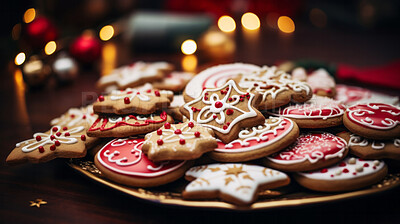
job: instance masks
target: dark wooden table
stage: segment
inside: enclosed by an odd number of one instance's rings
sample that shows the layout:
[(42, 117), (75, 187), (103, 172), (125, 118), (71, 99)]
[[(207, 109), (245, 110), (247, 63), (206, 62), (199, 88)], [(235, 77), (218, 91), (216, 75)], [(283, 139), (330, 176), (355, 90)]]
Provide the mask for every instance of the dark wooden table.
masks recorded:
[[(0, 70), (0, 97), (1, 101), (0, 120), (0, 176), (0, 223), (173, 223), (177, 222), (194, 223), (212, 222), (217, 220), (225, 223), (249, 221), (260, 221), (265, 223), (288, 222), (298, 223), (307, 221), (316, 222), (399, 223), (400, 217), (400, 191), (397, 189), (370, 196), (331, 203), (275, 209), (255, 212), (229, 212), (161, 206), (130, 197), (98, 184), (80, 175), (69, 167), (64, 160), (56, 160), (43, 164), (29, 164), (17, 166), (5, 166), (5, 158), (17, 142), (30, 138), (34, 132), (48, 130), (50, 120), (71, 108), (82, 105), (82, 92), (97, 92), (94, 85), (100, 74), (95, 68), (82, 70), (78, 80), (72, 85), (59, 87), (52, 86), (39, 90), (33, 91), (24, 87), (14, 73), (15, 69), (11, 63)], [(288, 59), (314, 58), (332, 62), (343, 62), (358, 66), (369, 66), (383, 64), (400, 57), (400, 48), (398, 42), (400, 35), (386, 32), (364, 32), (349, 30), (319, 29), (299, 25), (293, 36), (282, 38), (277, 31), (263, 30), (255, 48), (253, 43), (246, 43), (239, 36), (236, 53), (230, 61), (240, 61), (258, 64), (271, 64), (279, 60)], [(132, 56), (123, 51), (124, 47), (119, 46), (117, 66), (137, 60), (153, 61), (158, 60), (169, 61), (179, 66), (181, 58), (180, 54), (152, 54), (136, 53)], [(49, 202), (39, 208), (30, 206), (29, 202), (39, 198)], [(398, 94), (395, 90), (377, 87), (372, 87), (381, 91)], [(213, 62), (200, 57), (200, 64)]]

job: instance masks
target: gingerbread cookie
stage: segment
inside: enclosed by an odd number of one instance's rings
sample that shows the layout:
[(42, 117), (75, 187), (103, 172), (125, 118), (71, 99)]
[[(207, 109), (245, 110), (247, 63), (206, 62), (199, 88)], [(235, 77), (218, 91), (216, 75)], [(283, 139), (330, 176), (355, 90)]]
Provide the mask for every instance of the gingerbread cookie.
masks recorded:
[(260, 69), (260, 67), (255, 65), (250, 64), (238, 63), (234, 63), (232, 64), (225, 64), (211, 67), (201, 72), (194, 77), (187, 85), (184, 92), (185, 101), (188, 102), (199, 97), (205, 88), (216, 88), (221, 86), (225, 84), (228, 80), (233, 78), (240, 74), (246, 74)]
[(346, 141), (339, 137), (327, 132), (317, 133), (301, 134), (293, 145), (282, 151), (264, 159), (264, 163), (265, 165), (279, 170), (292, 172), (295, 171), (308, 171), (330, 166), (339, 162), (348, 154), (348, 150)]
[(179, 109), (179, 108), (185, 104), (183, 95), (174, 95), (173, 99), (170, 105), (166, 110), (166, 112), (170, 115), (176, 120), (183, 121), (183, 116)]
[(290, 180), (288, 176), (281, 172), (260, 166), (255, 165), (235, 164), (209, 164), (211, 165), (206, 165), (194, 167), (188, 170), (185, 177), (187, 180), (192, 181), (185, 189), (182, 194), (184, 199), (199, 199), (218, 198), (231, 203), (239, 205), (248, 205), (257, 200), (259, 191), (279, 187), (290, 184)]
[(247, 89), (247, 92), (254, 92), (258, 93), (262, 95), (262, 99), (260, 103), (257, 107), (259, 110), (263, 110), (276, 108), (287, 104), (291, 102), (304, 102), (308, 100), (312, 97), (312, 92), (310, 87), (304, 82), (292, 79), (292, 77), (288, 74), (283, 71), (279, 70), (274, 66), (271, 67), (265, 66), (261, 69), (250, 74), (241, 74), (237, 76), (234, 80), (238, 83), (241, 88)]
[(241, 128), (254, 126), (263, 124), (265, 120), (264, 116), (252, 105), (258, 105), (260, 98), (260, 94), (246, 93), (240, 89), (233, 80), (229, 80), (228, 82), (220, 87), (213, 89), (206, 89), (202, 92), (201, 96), (180, 108), (181, 113), (192, 121), (196, 121), (197, 123), (214, 130), (216, 136), (224, 143), (228, 143), (237, 138)]
[(313, 96), (312, 99), (302, 104), (296, 104), (283, 107), (270, 111), (268, 113), (275, 116), (281, 116), (289, 118), (293, 120), (297, 123), (300, 128), (321, 128), (332, 127), (340, 125), (343, 123), (343, 115), (345, 111), (345, 106), (341, 103), (337, 101), (331, 99), (327, 97)]
[(183, 176), (184, 172), (192, 166), (194, 162), (188, 161), (165, 161), (161, 163), (156, 163), (149, 160), (141, 150), (144, 140), (143, 138), (128, 138), (126, 139), (115, 139), (109, 142), (96, 154), (94, 162), (96, 166), (101, 172), (101, 174), (118, 183), (136, 187), (151, 187), (163, 185), (174, 181)]
[(113, 70), (111, 74), (101, 77), (97, 83), (97, 87), (108, 92), (112, 90), (123, 89), (130, 87), (135, 87), (143, 84), (147, 82), (161, 81), (164, 77), (166, 73), (172, 71), (173, 67), (171, 64), (165, 62), (161, 62), (147, 63), (139, 61), (130, 65), (121, 67)]
[(114, 115), (101, 115), (92, 125), (87, 132), (88, 136), (95, 137), (126, 137), (141, 134), (145, 134), (156, 130), (168, 122), (173, 123), (174, 121), (171, 116), (167, 115), (168, 114), (164, 111), (159, 114), (141, 115), (126, 115), (122, 116)]
[(351, 132), (370, 139), (382, 140), (396, 138), (400, 137), (400, 107), (393, 106), (388, 104), (376, 103), (369, 103), (367, 104), (358, 104), (347, 108), (346, 112), (343, 119), (344, 124)]
[(359, 87), (351, 86), (341, 84), (336, 86), (336, 90), (337, 94), (336, 93), (335, 99), (342, 102), (346, 105), (353, 105), (363, 103), (377, 102), (389, 104), (394, 105), (398, 105), (399, 103), (399, 97), (391, 96), (371, 91), (367, 89)]
[(98, 118), (98, 115), (93, 113), (93, 106), (91, 105), (87, 105), (89, 106), (78, 108), (70, 108), (66, 113), (59, 117), (51, 120), (50, 124), (53, 126), (58, 125), (63, 127), (67, 127), (84, 126), (85, 128), (89, 128), (94, 121)]
[(387, 167), (383, 161), (375, 160), (365, 160), (349, 157), (336, 165), (328, 168), (325, 168), (311, 172), (303, 172), (297, 173), (293, 176), (299, 184), (311, 190), (329, 192), (350, 191), (369, 186), (378, 182), (386, 176), (388, 170)]
[(351, 153), (363, 159), (387, 159), (400, 160), (400, 137), (398, 138), (384, 141), (380, 141), (368, 139), (362, 137), (348, 132), (342, 132), (337, 135), (348, 141), (348, 145)]
[(276, 152), (290, 145), (295, 141), (299, 134), (299, 129), (295, 123), (289, 119), (281, 117), (270, 117), (266, 119), (264, 124), (249, 128), (243, 128), (239, 133), (239, 138), (227, 144), (225, 144), (219, 141), (216, 149), (208, 155), (215, 160), (225, 162), (241, 162), (261, 158)]
[(312, 89), (314, 94), (321, 96), (324, 96), (332, 98), (336, 95), (336, 83), (333, 77), (324, 69), (318, 69), (308, 74), (307, 73), (305, 69), (301, 67), (297, 67), (299, 68), (295, 68), (292, 72), (292, 75), (293, 79), (294, 79), (306, 82)]
[(46, 162), (55, 158), (79, 158), (85, 156), (88, 148), (95, 142), (96, 138), (87, 137), (85, 127), (83, 126), (77, 126), (72, 128), (57, 126), (53, 126), (50, 130), (44, 133), (34, 133), (33, 138), (16, 144), (16, 148), (10, 153), (6, 160), (7, 163), (14, 164), (29, 162), (35, 163)]
[(187, 123), (173, 124), (167, 123), (161, 128), (151, 133), (147, 134), (145, 138), (146, 140), (143, 146), (143, 152), (153, 161), (178, 160), (190, 160), (198, 158), (204, 153), (212, 150), (217, 147), (217, 141), (213, 136), (213, 132), (209, 129), (193, 122), (185, 122)]
[(153, 90), (139, 91), (135, 89), (128, 88), (125, 90), (116, 90), (112, 91), (110, 95), (104, 96), (99, 96), (97, 101), (93, 105), (93, 110), (97, 113), (129, 114), (149, 114), (153, 113), (157, 110), (169, 107), (170, 102), (173, 98), (173, 92), (169, 91), (161, 90)]
[(170, 73), (164, 77), (162, 81), (153, 83), (154, 88), (164, 90), (170, 90), (174, 92), (181, 92), (185, 87), (188, 82), (194, 77), (194, 73), (184, 72), (179, 72), (175, 71)]

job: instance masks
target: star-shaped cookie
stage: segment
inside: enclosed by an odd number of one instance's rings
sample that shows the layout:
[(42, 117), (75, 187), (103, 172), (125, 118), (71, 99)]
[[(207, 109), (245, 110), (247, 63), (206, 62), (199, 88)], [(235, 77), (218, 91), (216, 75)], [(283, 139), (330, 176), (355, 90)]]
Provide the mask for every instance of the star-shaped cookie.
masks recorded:
[(89, 106), (78, 108), (71, 108), (65, 113), (64, 114), (57, 118), (52, 119), (50, 123), (53, 126), (58, 125), (63, 127), (67, 127), (84, 126), (85, 128), (89, 128), (98, 117), (98, 115), (94, 114), (93, 107), (92, 105), (87, 105)]
[(247, 205), (253, 203), (258, 197), (258, 192), (267, 189), (274, 188), (286, 185), (290, 183), (289, 177), (285, 174), (281, 172), (260, 166), (241, 164), (229, 163), (227, 164), (213, 164), (194, 167), (190, 169), (186, 172), (186, 179), (192, 181), (185, 189), (181, 195), (186, 199), (196, 199), (219, 198), (228, 202), (240, 205)]
[(194, 100), (189, 102), (179, 109), (183, 115), (189, 118), (189, 120), (197, 122), (197, 123), (214, 130), (216, 136), (224, 143), (228, 143), (237, 138), (242, 127), (251, 127), (263, 124), (265, 120), (264, 116), (253, 106), (259, 104), (260, 96), (258, 93), (246, 93), (239, 88), (233, 80), (229, 80), (225, 85), (214, 89), (204, 89), (201, 96)]
[(264, 66), (261, 70), (254, 72), (250, 74), (242, 74), (238, 76), (234, 79), (240, 87), (245, 89), (249, 92), (258, 93), (262, 95), (262, 99), (257, 108), (261, 110), (271, 109), (288, 104), (292, 101), (295, 102), (304, 102), (308, 100), (312, 97), (313, 92), (309, 85), (304, 82), (297, 80), (292, 79), (291, 75), (288, 74), (283, 71), (279, 70), (274, 66), (270, 67)]
[(11, 164), (15, 164), (29, 162), (35, 163), (44, 162), (57, 158), (78, 158), (86, 156), (87, 148), (94, 143), (97, 138), (93, 138), (86, 136), (86, 131), (84, 126), (77, 126), (72, 128), (57, 126), (53, 126), (50, 130), (44, 133), (35, 133), (32, 138), (16, 144), (16, 148), (10, 153), (6, 160), (7, 163)]
[(128, 88), (124, 90), (116, 90), (112, 91), (110, 95), (104, 96), (99, 96), (97, 102), (93, 103), (93, 108), (94, 112), (99, 113), (127, 114), (133, 114), (131, 113), (142, 114), (149, 114), (153, 113), (157, 110), (168, 107), (173, 98), (173, 91), (155, 90), (149, 89), (145, 91), (139, 91), (135, 89)]
[(147, 155), (150, 160), (155, 161), (178, 160), (190, 160), (198, 158), (205, 152), (211, 151), (217, 147), (217, 141), (213, 136), (213, 131), (194, 122), (187, 122), (185, 123), (175, 124), (165, 123), (163, 127), (145, 136), (145, 141), (142, 147), (142, 151)]

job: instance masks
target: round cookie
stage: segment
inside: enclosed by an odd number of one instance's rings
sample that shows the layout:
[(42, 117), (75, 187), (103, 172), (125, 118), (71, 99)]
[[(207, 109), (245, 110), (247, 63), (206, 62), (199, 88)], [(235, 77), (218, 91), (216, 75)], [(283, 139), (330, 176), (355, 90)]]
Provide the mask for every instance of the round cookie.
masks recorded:
[(343, 123), (351, 132), (364, 137), (372, 139), (380, 140), (391, 139), (400, 137), (400, 107), (393, 106), (388, 104), (378, 103), (370, 103), (366, 104), (358, 104), (347, 108), (346, 112), (343, 118)]
[(291, 172), (300, 171), (308, 171), (330, 166), (342, 160), (347, 154), (348, 150), (346, 141), (341, 138), (330, 133), (324, 132), (320, 133), (314, 132), (316, 133), (301, 134), (293, 145), (282, 151), (267, 157), (263, 160), (265, 165), (279, 170)]
[(260, 166), (241, 164), (229, 163), (227, 164), (213, 164), (198, 166), (192, 168), (186, 172), (185, 178), (192, 182), (188, 184), (182, 193), (183, 199), (197, 199), (220, 198), (225, 201), (239, 205), (248, 205), (256, 201), (259, 192), (266, 189), (276, 188), (290, 184), (290, 178), (285, 174), (281, 172)]
[(386, 164), (382, 161), (374, 160), (364, 160), (352, 157), (348, 157), (338, 164), (334, 166), (311, 172), (301, 172), (294, 174), (295, 180), (302, 186), (315, 191), (331, 192), (350, 191), (369, 186), (378, 182), (384, 178), (388, 171)]
[(264, 124), (249, 128), (242, 129), (239, 133), (239, 138), (230, 142), (231, 143), (225, 144), (219, 140), (217, 148), (208, 154), (212, 159), (223, 162), (241, 162), (261, 158), (276, 152), (290, 145), (295, 141), (299, 134), (299, 129), (295, 123), (289, 119), (281, 117), (271, 117), (266, 119)]
[(316, 96), (314, 95), (312, 99), (302, 104), (296, 104), (283, 107), (267, 112), (268, 113), (275, 116), (281, 116), (289, 118), (295, 121), (300, 128), (322, 128), (338, 126), (342, 124), (343, 120), (343, 115), (345, 111), (345, 106), (341, 103), (337, 101), (331, 99), (327, 97)]
[(382, 141), (367, 139), (352, 133), (346, 132), (342, 132), (337, 135), (348, 141), (348, 145), (350, 150), (350, 153), (355, 155), (363, 159), (387, 159), (400, 160), (400, 138)]
[(159, 163), (154, 163), (148, 159), (141, 149), (144, 139), (140, 138), (128, 138), (126, 139), (115, 139), (109, 142), (96, 154), (94, 162), (96, 166), (101, 172), (105, 176), (109, 179), (122, 184), (137, 187), (151, 187), (163, 185), (175, 181), (184, 175), (185, 171), (193, 165), (193, 161), (170, 161)]
[(252, 64), (238, 63), (234, 63), (232, 64), (226, 64), (215, 66), (209, 68), (204, 70), (195, 76), (186, 86), (184, 93), (185, 102), (188, 102), (200, 96), (204, 88), (216, 88), (221, 86), (225, 84), (228, 80), (233, 78), (240, 74), (246, 74), (260, 69), (260, 67)]

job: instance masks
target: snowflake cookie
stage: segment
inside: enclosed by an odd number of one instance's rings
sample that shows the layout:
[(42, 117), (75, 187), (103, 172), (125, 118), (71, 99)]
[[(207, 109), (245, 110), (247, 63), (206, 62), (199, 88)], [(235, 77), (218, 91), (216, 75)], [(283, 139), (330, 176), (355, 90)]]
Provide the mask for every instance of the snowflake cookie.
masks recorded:
[(163, 127), (145, 136), (146, 140), (142, 147), (143, 151), (148, 157), (150, 159), (154, 161), (177, 160), (190, 160), (198, 158), (204, 153), (212, 150), (217, 147), (217, 141), (213, 136), (213, 131), (194, 122), (187, 122), (185, 123), (175, 124), (165, 123)]
[(240, 89), (233, 80), (229, 80), (225, 85), (214, 89), (204, 89), (200, 97), (186, 104), (182, 107), (180, 109), (183, 115), (189, 118), (189, 120), (194, 121), (204, 126), (212, 129), (217, 137), (224, 143), (228, 143), (237, 138), (241, 128), (254, 126), (263, 124), (265, 120), (264, 116), (252, 105), (259, 104), (260, 94), (246, 93)]
[(35, 163), (44, 162), (57, 158), (78, 158), (86, 156), (87, 148), (94, 144), (96, 138), (86, 137), (86, 130), (84, 126), (77, 126), (72, 128), (57, 126), (53, 126), (50, 130), (44, 133), (34, 133), (33, 138), (16, 144), (16, 148), (10, 153), (6, 160), (10, 164), (15, 164), (29, 162)]
[(93, 108), (96, 113), (102, 113), (125, 114), (149, 114), (153, 113), (157, 110), (168, 107), (170, 103), (173, 98), (173, 91), (155, 90), (149, 89), (145, 91), (140, 91), (136, 89), (128, 88), (124, 90), (115, 90), (111, 92), (111, 94), (104, 96), (99, 96), (97, 102), (93, 103)]
[(256, 165), (236, 164), (235, 163), (231, 164), (212, 164), (193, 167), (186, 172), (186, 179), (192, 181), (185, 189), (182, 194), (183, 198), (188, 199), (197, 199), (218, 198), (231, 203), (239, 205), (248, 205), (254, 202), (258, 196), (258, 192), (267, 189), (280, 187), (290, 183), (289, 177), (284, 173), (271, 169)]

